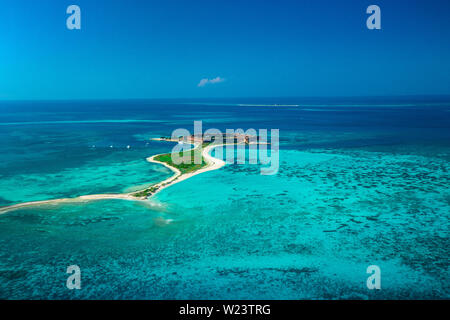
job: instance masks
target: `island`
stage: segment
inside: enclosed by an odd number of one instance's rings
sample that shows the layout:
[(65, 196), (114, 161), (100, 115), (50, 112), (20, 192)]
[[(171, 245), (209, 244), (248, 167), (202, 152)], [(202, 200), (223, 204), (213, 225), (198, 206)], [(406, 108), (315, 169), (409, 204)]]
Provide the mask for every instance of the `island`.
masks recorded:
[[(231, 135), (223, 134), (221, 141), (228, 141), (225, 143), (217, 143), (214, 136), (209, 135), (195, 136), (183, 136), (176, 138), (160, 137), (162, 138), (152, 138), (151, 140), (191, 144), (193, 147), (180, 153), (180, 157), (189, 152), (190, 158), (190, 162), (186, 163), (176, 164), (172, 161), (172, 153), (158, 154), (145, 159), (149, 162), (160, 164), (171, 170), (174, 174), (165, 180), (154, 184), (145, 189), (129, 193), (85, 195), (74, 198), (66, 198), (27, 202), (3, 207), (0, 207), (0, 214), (10, 211), (34, 206), (58, 204), (66, 202), (83, 202), (96, 200), (117, 199), (139, 201), (144, 201), (166, 188), (180, 182), (202, 173), (219, 169), (226, 164), (223, 160), (211, 156), (210, 152), (215, 148), (227, 145), (248, 144), (259, 144), (257, 137), (236, 133)], [(201, 153), (196, 155), (201, 157), (201, 163), (194, 163), (194, 157), (195, 153)]]

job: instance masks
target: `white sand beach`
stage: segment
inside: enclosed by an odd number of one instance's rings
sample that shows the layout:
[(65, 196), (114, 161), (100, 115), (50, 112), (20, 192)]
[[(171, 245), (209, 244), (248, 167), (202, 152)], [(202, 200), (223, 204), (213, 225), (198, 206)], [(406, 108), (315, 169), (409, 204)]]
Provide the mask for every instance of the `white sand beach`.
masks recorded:
[[(155, 160), (156, 155), (150, 157), (146, 159), (148, 162), (161, 164), (173, 171), (174, 175), (167, 179), (151, 186), (156, 189), (157, 189), (150, 197), (170, 186), (190, 178), (201, 173), (219, 169), (225, 165), (225, 161), (212, 157), (209, 153), (214, 148), (223, 146), (226, 144), (221, 144), (219, 145), (210, 145), (202, 150), (202, 155), (206, 163), (206, 166), (194, 172), (183, 174), (176, 168), (171, 166), (166, 163)], [(0, 208), (0, 214), (19, 209), (38, 206), (56, 205), (62, 203), (71, 203), (93, 201), (97, 200), (116, 199), (135, 201), (143, 201), (147, 199), (147, 197), (137, 197), (133, 195), (140, 191), (121, 194), (102, 194), (86, 195), (74, 198), (52, 199), (53, 200), (34, 201), (22, 203)], [(161, 140), (176, 142), (173, 140), (168, 140), (156, 138), (152, 140)], [(190, 150), (196, 149), (199, 145), (194, 143), (194, 147)]]

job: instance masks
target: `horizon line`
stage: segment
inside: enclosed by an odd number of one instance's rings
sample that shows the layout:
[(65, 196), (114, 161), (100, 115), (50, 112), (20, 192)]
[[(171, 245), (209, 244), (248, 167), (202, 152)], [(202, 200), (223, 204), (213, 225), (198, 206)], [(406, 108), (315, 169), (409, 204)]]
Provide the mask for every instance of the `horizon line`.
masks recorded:
[(264, 96), (254, 97), (250, 96), (232, 97), (212, 97), (168, 98), (111, 98), (59, 98), (37, 99), (0, 99), (0, 103), (3, 102), (53, 102), (94, 101), (140, 101), (163, 100), (173, 101), (178, 100), (222, 100), (245, 99), (345, 99), (378, 98), (450, 98), (450, 94), (412, 94), (406, 95), (366, 95), (344, 96)]

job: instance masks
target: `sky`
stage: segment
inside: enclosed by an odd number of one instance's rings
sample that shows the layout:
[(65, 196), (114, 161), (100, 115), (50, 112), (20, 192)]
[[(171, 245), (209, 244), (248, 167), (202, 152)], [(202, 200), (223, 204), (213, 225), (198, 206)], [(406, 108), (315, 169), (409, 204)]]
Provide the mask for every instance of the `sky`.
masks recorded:
[[(450, 94), (450, 1), (400, 0), (299, 0), (295, 1), (277, 0), (146, 0), (0, 0), (0, 100), (189, 98), (381, 96)], [(81, 8), (81, 30), (69, 30), (66, 25), (67, 7), (74, 4)], [(381, 10), (381, 30), (369, 30), (366, 25), (368, 5), (377, 4)]]

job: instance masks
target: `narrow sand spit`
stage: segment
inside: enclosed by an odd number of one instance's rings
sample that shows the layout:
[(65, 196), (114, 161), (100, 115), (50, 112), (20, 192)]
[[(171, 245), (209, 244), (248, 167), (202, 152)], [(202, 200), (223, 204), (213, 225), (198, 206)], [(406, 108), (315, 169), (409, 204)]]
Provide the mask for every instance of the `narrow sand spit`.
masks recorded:
[(0, 207), (0, 214), (10, 211), (18, 209), (23, 208), (34, 206), (38, 206), (55, 205), (61, 203), (75, 203), (86, 202), (96, 200), (114, 199), (133, 200), (141, 200), (131, 196), (130, 194), (97, 194), (95, 195), (89, 195), (81, 196), (74, 198), (67, 198), (47, 200), (40, 201), (36, 201), (21, 203), (5, 207)]
[[(202, 155), (207, 165), (204, 167), (192, 173), (183, 174), (176, 168), (165, 163), (154, 160), (157, 155), (147, 158), (148, 163), (149, 162), (161, 164), (168, 168), (174, 172), (173, 176), (161, 182), (157, 183), (151, 186), (157, 189), (150, 197), (170, 186), (204, 172), (216, 170), (224, 166), (226, 163), (222, 160), (212, 157), (209, 153), (212, 149), (226, 145), (227, 144), (220, 144), (218, 145), (210, 145), (203, 149)], [(146, 197), (136, 197), (132, 195), (140, 191), (135, 192), (120, 194), (105, 194), (87, 195), (74, 198), (68, 198), (48, 200), (27, 202), (4, 207), (0, 207), (0, 214), (2, 214), (13, 210), (35, 206), (48, 205), (55, 205), (61, 203), (77, 203), (97, 200), (114, 199), (118, 199), (136, 201), (142, 201), (146, 199)], [(200, 145), (194, 145), (194, 149)], [(157, 141), (161, 139), (153, 139)]]

